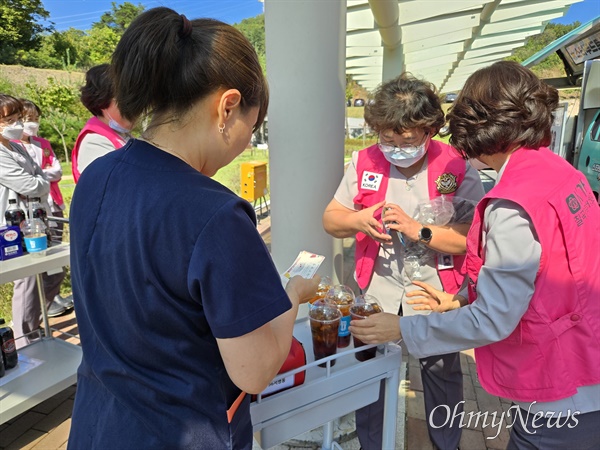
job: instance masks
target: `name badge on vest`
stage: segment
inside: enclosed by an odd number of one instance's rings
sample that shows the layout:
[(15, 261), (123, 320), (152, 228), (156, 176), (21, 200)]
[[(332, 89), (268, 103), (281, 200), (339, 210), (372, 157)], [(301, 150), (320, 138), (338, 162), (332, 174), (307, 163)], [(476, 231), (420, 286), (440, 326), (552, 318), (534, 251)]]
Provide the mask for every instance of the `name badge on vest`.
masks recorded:
[(361, 189), (376, 191), (378, 191), (383, 177), (383, 175), (367, 171), (364, 171), (362, 175), (361, 185)]

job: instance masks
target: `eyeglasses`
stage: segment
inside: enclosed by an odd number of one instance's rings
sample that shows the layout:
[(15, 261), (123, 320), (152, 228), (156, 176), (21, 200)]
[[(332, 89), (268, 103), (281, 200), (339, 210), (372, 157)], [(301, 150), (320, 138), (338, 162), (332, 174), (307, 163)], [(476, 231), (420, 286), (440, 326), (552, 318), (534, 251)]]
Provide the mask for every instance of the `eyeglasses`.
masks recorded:
[(398, 151), (402, 151), (406, 152), (419, 147), (423, 145), (426, 141), (429, 133), (428, 132), (424, 134), (421, 142), (418, 144), (403, 144), (398, 146), (391, 144), (386, 144), (381, 142), (381, 135), (378, 136), (378, 145), (380, 149), (384, 152), (388, 153)]

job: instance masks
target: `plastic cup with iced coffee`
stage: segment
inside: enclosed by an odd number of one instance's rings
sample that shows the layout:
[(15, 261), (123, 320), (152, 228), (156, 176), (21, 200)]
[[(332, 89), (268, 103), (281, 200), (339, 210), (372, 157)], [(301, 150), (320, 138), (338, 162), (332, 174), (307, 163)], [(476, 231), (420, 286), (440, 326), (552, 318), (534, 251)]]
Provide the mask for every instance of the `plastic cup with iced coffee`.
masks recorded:
[(33, 219), (28, 219), (22, 222), (21, 228), (26, 246), (27, 252), (33, 257), (40, 257), (45, 256), (47, 248), (47, 243), (46, 226), (42, 220), (35, 218)]
[[(373, 295), (364, 294), (356, 297), (355, 302), (350, 308), (351, 320), (362, 320), (373, 314), (382, 312), (383, 310), (378, 300)], [(365, 361), (375, 357), (377, 348), (373, 347), (368, 349), (357, 352), (355, 354), (356, 359), (360, 361)], [(355, 336), (353, 336), (354, 347), (357, 348), (365, 345), (362, 341)]]
[[(341, 317), (341, 313), (335, 304), (331, 304), (324, 300), (318, 300), (311, 305), (308, 314), (310, 322), (314, 354), (315, 360), (317, 360), (336, 354), (337, 348), (338, 331)], [(330, 362), (332, 367), (336, 363), (335, 359)], [(319, 367), (326, 367), (326, 363), (321, 363)]]
[(350, 307), (354, 302), (354, 292), (348, 286), (342, 285), (334, 285), (328, 292), (325, 297), (325, 300), (336, 304), (342, 315), (338, 332), (338, 348), (344, 348), (349, 346), (351, 338), (349, 328), (351, 318), (350, 315)]
[(320, 299), (324, 299), (326, 295), (329, 290), (333, 285), (331, 278), (327, 276), (322, 276), (315, 295), (312, 299), (308, 300), (311, 304)]

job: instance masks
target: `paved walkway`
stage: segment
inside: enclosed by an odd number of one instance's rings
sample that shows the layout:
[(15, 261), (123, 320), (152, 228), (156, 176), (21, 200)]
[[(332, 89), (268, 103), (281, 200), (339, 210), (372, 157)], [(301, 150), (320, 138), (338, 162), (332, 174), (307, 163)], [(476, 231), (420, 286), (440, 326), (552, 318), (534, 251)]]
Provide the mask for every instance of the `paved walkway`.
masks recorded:
[[(56, 450), (66, 449), (66, 445), (71, 422), (71, 412), (77, 386), (72, 386), (8, 422), (0, 425), (0, 450), (17, 449)], [(383, 450), (434, 450), (427, 434), (426, 420), (423, 404), (423, 393), (418, 361), (405, 353), (404, 359), (407, 363), (406, 375), (399, 388), (399, 412), (398, 417), (399, 431), (396, 448)], [(488, 413), (487, 424), (491, 423), (492, 419), (490, 415), (495, 412), (498, 417), (510, 407), (510, 403), (503, 399), (488, 395), (481, 387), (477, 379), (473, 351), (466, 351), (461, 353), (461, 362), (464, 380), (465, 416), (464, 422), (468, 422), (468, 413)], [(483, 418), (475, 415), (481, 419), (472, 421), (463, 431), (460, 446), (462, 450), (504, 449), (508, 441), (508, 431), (504, 422), (501, 427), (483, 426)], [(73, 334), (79, 333), (74, 312), (51, 320), (51, 325), (59, 330)], [(359, 446), (355, 431), (351, 429), (339, 430), (341, 448), (345, 450), (358, 450)], [(296, 439), (278, 447), (273, 450), (300, 449), (317, 449), (318, 444), (302, 439)], [(270, 217), (260, 219), (259, 230), (270, 247)], [(344, 242), (345, 262), (351, 265), (352, 259), (353, 243), (350, 238)], [(346, 270), (347, 278), (344, 282), (352, 284), (351, 270)], [(340, 421), (344, 424), (352, 423), (352, 417)], [(73, 338), (66, 338), (73, 343), (77, 341)]]

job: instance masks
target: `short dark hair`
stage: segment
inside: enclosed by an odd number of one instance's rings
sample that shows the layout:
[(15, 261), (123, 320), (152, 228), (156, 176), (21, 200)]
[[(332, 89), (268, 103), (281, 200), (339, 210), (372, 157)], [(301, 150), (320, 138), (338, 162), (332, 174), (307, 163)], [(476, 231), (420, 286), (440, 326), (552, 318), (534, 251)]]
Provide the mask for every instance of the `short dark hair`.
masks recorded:
[(444, 115), (436, 88), (433, 84), (416, 78), (406, 71), (394, 79), (384, 82), (377, 87), (373, 97), (374, 101), (366, 104), (364, 116), (366, 123), (376, 132), (392, 129), (397, 133), (401, 133), (409, 129), (420, 128), (429, 130), (433, 137), (445, 123)]
[(0, 94), (0, 117), (2, 118), (10, 116), (16, 113), (23, 114), (23, 108), (22, 104), (20, 100), (10, 95), (6, 94)]
[(515, 62), (509, 61), (500, 61), (478, 70), (469, 77), (448, 115), (451, 136), (450, 143), (466, 158), (503, 153), (518, 147), (534, 149), (549, 145), (551, 141), (551, 127), (553, 120), (553, 113), (558, 105), (558, 94), (557, 90), (538, 79), (530, 70)]
[(81, 94), (80, 98), (83, 105), (95, 116), (102, 116), (102, 110), (108, 108), (114, 96), (114, 87), (108, 64), (102, 64), (90, 68), (86, 73), (86, 84), (80, 88)]
[(22, 99), (19, 99), (22, 104), (23, 110), (22, 108), (22, 112), (24, 117), (25, 118), (29, 117), (34, 111), (39, 116), (42, 114), (40, 109), (35, 103), (30, 100), (21, 98)]
[(123, 35), (113, 54), (111, 63), (115, 84), (115, 97), (122, 116), (134, 123), (144, 114), (151, 114), (163, 121), (167, 115), (181, 116), (199, 100), (220, 89), (237, 89), (242, 94), (241, 108), (260, 107), (255, 130), (263, 122), (268, 104), (268, 87), (256, 53), (249, 41), (234, 27), (214, 19), (196, 19), (191, 21), (167, 7), (158, 7), (149, 10), (136, 17)]

